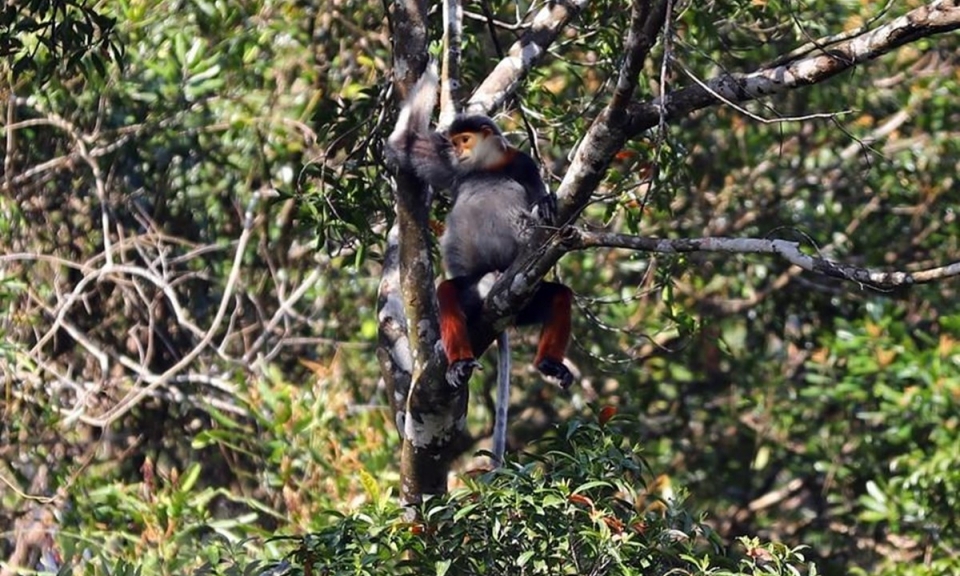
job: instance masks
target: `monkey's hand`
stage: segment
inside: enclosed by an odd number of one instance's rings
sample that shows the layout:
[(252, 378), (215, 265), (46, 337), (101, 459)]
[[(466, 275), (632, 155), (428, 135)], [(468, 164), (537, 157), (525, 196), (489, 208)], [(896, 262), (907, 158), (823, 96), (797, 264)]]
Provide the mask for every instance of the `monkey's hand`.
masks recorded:
[(538, 223), (544, 225), (551, 225), (555, 223), (557, 212), (557, 196), (552, 192), (547, 192), (535, 202), (532, 211), (533, 214)]
[(573, 383), (574, 377), (570, 371), (562, 362), (548, 358), (544, 358), (538, 363), (537, 368), (545, 379), (560, 386), (563, 390), (567, 390)]
[(459, 388), (467, 383), (472, 375), (474, 369), (482, 370), (482, 365), (474, 358), (457, 360), (449, 364), (446, 374), (447, 384), (454, 388)]

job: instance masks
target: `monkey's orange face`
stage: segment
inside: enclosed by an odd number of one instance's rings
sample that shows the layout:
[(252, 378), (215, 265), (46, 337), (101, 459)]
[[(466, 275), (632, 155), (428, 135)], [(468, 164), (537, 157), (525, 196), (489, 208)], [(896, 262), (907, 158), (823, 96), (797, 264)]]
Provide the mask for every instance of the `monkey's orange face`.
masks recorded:
[(469, 160), (477, 144), (478, 137), (477, 133), (467, 132), (451, 135), (451, 140), (458, 160), (462, 161)]
[(459, 166), (463, 169), (485, 169), (490, 166), (502, 164), (503, 154), (507, 147), (502, 137), (486, 127), (482, 127), (479, 131), (468, 131), (451, 134), (450, 139), (456, 155)]

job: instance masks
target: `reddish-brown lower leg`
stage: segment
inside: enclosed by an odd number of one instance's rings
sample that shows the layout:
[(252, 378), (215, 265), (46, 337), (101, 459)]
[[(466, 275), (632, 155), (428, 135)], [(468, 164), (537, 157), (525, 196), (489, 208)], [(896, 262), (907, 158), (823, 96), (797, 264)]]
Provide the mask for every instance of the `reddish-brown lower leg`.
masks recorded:
[(571, 334), (571, 316), (573, 296), (572, 291), (566, 286), (559, 284), (552, 284), (548, 286), (551, 293), (548, 301), (542, 303), (547, 309), (543, 322), (535, 363), (539, 365), (545, 359), (561, 363), (566, 354)]
[(439, 305), (441, 338), (447, 358), (449, 364), (462, 360), (472, 360), (474, 357), (466, 323), (466, 316), (461, 305), (458, 287), (453, 281), (448, 280), (441, 283), (437, 290)]
[(565, 390), (573, 384), (574, 376), (563, 362), (571, 334), (571, 318), (573, 298), (573, 292), (564, 285), (556, 283), (544, 283), (535, 298), (533, 315), (525, 315), (527, 319), (537, 318), (542, 323), (542, 327), (535, 364), (537, 368), (545, 378), (558, 384)]

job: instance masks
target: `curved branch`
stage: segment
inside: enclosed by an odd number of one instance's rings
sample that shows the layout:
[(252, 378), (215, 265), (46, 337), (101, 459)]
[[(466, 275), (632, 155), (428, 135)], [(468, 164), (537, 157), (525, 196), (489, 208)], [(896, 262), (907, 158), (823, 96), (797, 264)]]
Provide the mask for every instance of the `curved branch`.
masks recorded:
[[(161, 374), (148, 379), (148, 386), (129, 391), (119, 402), (97, 418), (91, 418), (87, 421), (92, 425), (106, 427), (128, 412), (152, 392), (175, 377), (199, 356), (202, 351), (212, 342), (225, 317), (235, 289), (238, 283), (244, 255), (252, 233), (256, 207), (262, 198), (277, 195), (271, 188), (254, 192), (246, 208), (244, 216), (244, 224), (219, 306), (208, 330), (192, 350)], [(107, 263), (104, 270), (108, 271), (117, 267)]]

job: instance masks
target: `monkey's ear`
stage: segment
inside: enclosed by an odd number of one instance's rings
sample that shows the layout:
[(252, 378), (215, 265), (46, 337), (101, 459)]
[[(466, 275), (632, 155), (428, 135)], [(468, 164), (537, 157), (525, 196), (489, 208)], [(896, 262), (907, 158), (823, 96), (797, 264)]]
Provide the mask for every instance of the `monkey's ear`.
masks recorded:
[(493, 133), (493, 129), (489, 126), (484, 125), (480, 129), (480, 131), (483, 135), (486, 138), (490, 137)]

